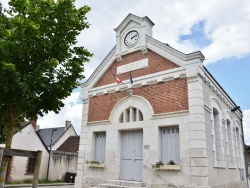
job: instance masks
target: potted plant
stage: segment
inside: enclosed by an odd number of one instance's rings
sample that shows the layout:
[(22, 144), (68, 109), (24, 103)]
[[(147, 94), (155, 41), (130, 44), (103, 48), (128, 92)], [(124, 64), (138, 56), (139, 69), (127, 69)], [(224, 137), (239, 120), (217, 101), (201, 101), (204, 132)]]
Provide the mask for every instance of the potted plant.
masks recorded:
[(151, 168), (153, 169), (160, 170), (181, 170), (181, 166), (180, 164), (176, 164), (173, 160), (168, 161), (165, 165), (162, 161), (159, 161), (153, 164), (151, 164)]
[(91, 161), (86, 161), (87, 166), (91, 167), (100, 168), (104, 168), (105, 167), (105, 163), (100, 163), (99, 161), (95, 161), (93, 160)]

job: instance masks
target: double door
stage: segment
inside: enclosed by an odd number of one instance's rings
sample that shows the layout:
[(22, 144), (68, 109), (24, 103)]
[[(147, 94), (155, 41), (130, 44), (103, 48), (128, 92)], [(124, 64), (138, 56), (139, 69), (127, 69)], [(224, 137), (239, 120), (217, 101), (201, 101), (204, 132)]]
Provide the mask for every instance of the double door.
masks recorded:
[(121, 152), (120, 179), (125, 180), (137, 181), (141, 181), (142, 179), (143, 159), (143, 132), (141, 131), (129, 131), (125, 132), (121, 132)]

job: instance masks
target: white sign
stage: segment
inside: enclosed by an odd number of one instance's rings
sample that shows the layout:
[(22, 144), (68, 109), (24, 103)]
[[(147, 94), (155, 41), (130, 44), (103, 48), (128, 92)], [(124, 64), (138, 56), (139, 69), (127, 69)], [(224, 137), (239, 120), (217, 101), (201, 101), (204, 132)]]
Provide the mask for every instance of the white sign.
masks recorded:
[(139, 69), (148, 67), (148, 58), (145, 59), (131, 63), (117, 67), (117, 73), (118, 75), (123, 73)]

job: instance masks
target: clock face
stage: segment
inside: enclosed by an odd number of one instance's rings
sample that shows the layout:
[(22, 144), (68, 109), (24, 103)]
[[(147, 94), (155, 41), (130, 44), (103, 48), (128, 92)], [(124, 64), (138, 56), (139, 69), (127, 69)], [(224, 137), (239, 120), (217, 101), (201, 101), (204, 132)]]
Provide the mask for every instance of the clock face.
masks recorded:
[(137, 31), (133, 30), (134, 31), (130, 31), (125, 37), (124, 40), (124, 44), (129, 47), (131, 47), (135, 45), (139, 40), (139, 33)]

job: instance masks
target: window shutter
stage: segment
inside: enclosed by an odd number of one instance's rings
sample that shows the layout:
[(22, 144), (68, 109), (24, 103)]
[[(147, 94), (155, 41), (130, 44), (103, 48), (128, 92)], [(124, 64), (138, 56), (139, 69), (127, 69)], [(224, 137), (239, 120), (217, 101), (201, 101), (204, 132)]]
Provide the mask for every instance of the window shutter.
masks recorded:
[(106, 134), (104, 133), (96, 133), (96, 143), (95, 152), (95, 156), (94, 160), (100, 162), (104, 162), (105, 160), (105, 155), (106, 139)]
[(162, 161), (165, 163), (170, 162), (168, 161), (172, 160), (177, 164), (181, 163), (180, 162), (180, 151), (179, 134), (179, 129), (176, 127), (172, 127), (170, 128), (163, 128), (162, 131)]

